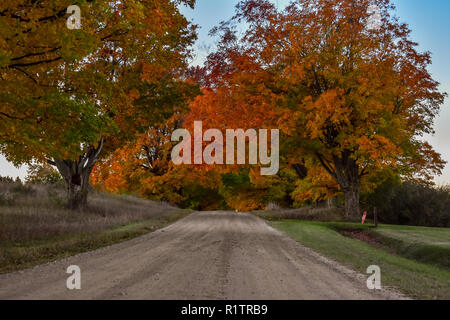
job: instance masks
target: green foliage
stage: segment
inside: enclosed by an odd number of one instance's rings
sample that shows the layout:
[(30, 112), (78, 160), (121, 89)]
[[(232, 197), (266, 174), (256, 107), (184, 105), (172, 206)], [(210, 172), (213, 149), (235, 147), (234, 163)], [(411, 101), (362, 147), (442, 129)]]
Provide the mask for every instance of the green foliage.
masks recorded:
[(0, 131), (0, 150), (8, 159), (16, 164), (49, 158), (74, 160), (99, 141), (101, 137), (105, 137), (108, 145), (103, 149), (110, 151), (122, 142), (121, 138), (130, 139), (137, 132), (143, 132), (154, 121), (158, 119), (158, 113), (173, 114), (174, 108), (183, 106), (186, 92), (194, 88), (184, 82), (183, 72), (186, 68), (191, 46), (196, 37), (195, 28), (181, 13), (177, 5), (182, 4), (193, 6), (194, 0), (175, 0), (142, 1), (126, 0), (118, 2), (104, 0), (92, 1), (85, 0), (75, 1), (81, 10), (81, 28), (73, 31), (65, 26), (69, 16), (66, 12), (68, 6), (75, 3), (68, 0), (34, 1), (11, 0), (0, 4)]
[(0, 176), (0, 183), (6, 183), (4, 184), (10, 183), (14, 183), (14, 179), (8, 176), (9, 177), (6, 177)]
[(222, 175), (222, 181), (224, 188), (229, 190), (233, 190), (237, 188), (247, 188), (251, 186), (250, 179), (248, 173), (244, 172), (239, 172), (241, 173), (226, 173)]
[(290, 170), (284, 169), (280, 170), (279, 175), (270, 178), (260, 176), (250, 169), (244, 169), (239, 172), (226, 173), (222, 175), (222, 185), (219, 192), (224, 199), (228, 207), (236, 210), (243, 211), (262, 210), (266, 208), (269, 203), (275, 204), (282, 207), (288, 207), (292, 204), (292, 200), (289, 195), (293, 190), (293, 183), (295, 179)]
[(47, 165), (42, 165), (37, 163), (33, 163), (28, 166), (26, 181), (28, 183), (35, 183), (50, 184), (54, 184), (62, 181), (62, 177), (57, 170)]
[(384, 223), (393, 224), (439, 227), (450, 227), (450, 187), (434, 187), (417, 183), (410, 182), (400, 183), (395, 178), (385, 182), (376, 189), (374, 193), (366, 196), (368, 206), (377, 207), (380, 221)]
[(182, 195), (186, 200), (179, 205), (183, 208), (195, 210), (203, 210), (207, 211), (214, 210), (224, 209), (224, 199), (219, 193), (217, 189), (208, 188), (198, 184), (193, 184), (183, 187), (182, 191)]

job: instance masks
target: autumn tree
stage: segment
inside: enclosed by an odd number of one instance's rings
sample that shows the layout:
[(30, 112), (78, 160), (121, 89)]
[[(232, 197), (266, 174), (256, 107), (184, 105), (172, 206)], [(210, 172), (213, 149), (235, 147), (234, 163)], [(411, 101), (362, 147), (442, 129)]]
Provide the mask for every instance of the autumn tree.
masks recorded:
[(111, 156), (98, 162), (93, 172), (93, 184), (101, 189), (116, 193), (135, 193), (144, 198), (161, 201), (165, 201), (175, 204), (180, 205), (189, 200), (189, 190), (198, 187), (211, 190), (217, 189), (220, 182), (220, 174), (213, 172), (204, 172), (195, 170), (191, 167), (175, 166), (171, 160), (171, 151), (175, 144), (171, 139), (173, 131), (181, 127), (183, 117), (177, 113), (166, 121), (154, 124), (144, 134), (140, 134), (136, 140), (121, 147), (114, 151)]
[[(172, 113), (175, 106), (179, 107), (185, 105), (185, 99), (194, 93), (194, 87), (184, 81), (183, 75), (190, 53), (190, 46), (195, 39), (195, 29), (179, 11), (178, 5), (182, 3), (193, 7), (195, 0), (117, 1), (14, 0), (0, 3), (0, 148), (9, 160), (17, 164), (35, 160), (46, 161), (56, 166), (66, 182), (70, 207), (74, 209), (86, 206), (90, 173), (101, 154), (106, 155), (123, 143), (146, 131), (150, 124)], [(67, 21), (72, 12), (67, 10), (73, 3), (80, 8), (81, 19), (72, 30), (67, 27)]]
[[(178, 128), (181, 123), (180, 117), (176, 115), (166, 122), (156, 123), (144, 133), (137, 136), (135, 140), (128, 143), (115, 150), (110, 157), (99, 162), (96, 167), (93, 174), (93, 183), (108, 191), (116, 193), (136, 192), (144, 196), (145, 190), (155, 188), (156, 180), (166, 177), (168, 173), (172, 173), (173, 167), (170, 162), (170, 155), (173, 144), (171, 140), (171, 133)], [(167, 196), (166, 192), (158, 192), (161, 197), (168, 201), (178, 202), (175, 196)], [(153, 183), (148, 180), (154, 179)], [(146, 179), (147, 183), (142, 182)], [(170, 186), (166, 185), (169, 190)], [(178, 190), (175, 186), (174, 190)]]
[[(206, 66), (207, 73), (205, 82), (216, 92), (227, 91), (227, 97), (217, 107), (225, 110), (239, 103), (247, 104), (258, 103), (265, 96), (265, 104), (251, 106), (262, 116), (266, 110), (265, 122), (279, 127), (285, 133), (281, 138), (285, 145), (284, 154), (287, 163), (304, 166), (307, 162), (313, 170), (308, 171), (328, 175), (345, 195), (345, 211), (347, 216), (360, 216), (359, 202), (362, 185), (367, 177), (388, 168), (407, 179), (422, 178), (429, 182), (434, 174), (440, 174), (445, 162), (422, 137), (433, 132), (433, 123), (445, 98), (426, 68), (431, 64), (430, 52), (421, 53), (410, 37), (411, 30), (392, 15), (394, 8), (389, 0), (295, 0), (281, 13), (268, 1), (245, 0), (239, 3), (234, 17), (212, 31), (221, 37), (217, 51), (209, 56)], [(378, 21), (374, 21), (373, 9), (379, 12)], [(246, 29), (239, 33), (237, 27), (241, 23)], [(315, 167), (323, 168), (319, 172)]]

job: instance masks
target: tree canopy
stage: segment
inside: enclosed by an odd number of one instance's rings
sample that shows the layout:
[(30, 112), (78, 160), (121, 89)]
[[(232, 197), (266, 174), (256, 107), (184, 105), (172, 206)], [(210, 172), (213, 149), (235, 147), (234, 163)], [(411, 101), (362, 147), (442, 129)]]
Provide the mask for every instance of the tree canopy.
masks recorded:
[[(188, 68), (192, 45), (196, 38), (196, 28), (179, 12), (179, 4), (194, 6), (194, 0), (91, 0), (13, 0), (0, 4), (0, 151), (17, 164), (34, 160), (47, 161), (57, 167), (67, 184), (69, 195), (77, 203), (85, 203), (90, 174), (98, 160), (103, 160), (95, 169), (94, 183), (114, 192), (136, 192), (143, 196), (179, 203), (192, 200), (193, 208), (205, 190), (222, 205), (248, 210), (262, 208), (265, 202), (275, 199), (288, 204), (322, 200), (344, 194), (346, 215), (357, 217), (360, 213), (360, 194), (372, 190), (393, 177), (430, 183), (434, 175), (440, 174), (445, 164), (441, 157), (424, 139), (424, 135), (433, 133), (434, 121), (446, 96), (428, 70), (431, 60), (431, 52), (420, 52), (411, 37), (411, 30), (394, 15), (394, 7), (390, 0), (296, 0), (280, 11), (269, 0), (242, 0), (236, 7), (236, 16), (211, 30), (219, 40), (215, 51), (209, 55), (203, 68)], [(169, 156), (173, 144), (170, 140), (171, 132), (177, 128), (192, 128), (194, 121), (202, 121), (204, 129), (280, 129), (282, 133), (280, 154), (281, 166), (278, 176), (264, 177), (258, 175), (252, 166), (207, 166), (175, 167)], [(68, 5), (78, 5), (82, 19), (75, 29), (67, 27)]]
[[(283, 130), (284, 156), (287, 164), (307, 166), (310, 170), (309, 187), (303, 188), (310, 198), (314, 196), (314, 187), (320, 193), (336, 190), (345, 193), (347, 215), (359, 216), (359, 199), (362, 185), (370, 188), (382, 181), (375, 181), (382, 171), (387, 171), (411, 179), (430, 181), (433, 175), (440, 174), (445, 162), (422, 137), (427, 133), (433, 133), (433, 124), (446, 95), (438, 90), (438, 83), (431, 76), (427, 68), (431, 62), (431, 54), (418, 52), (416, 43), (411, 40), (409, 28), (392, 15), (393, 5), (387, 0), (363, 1), (347, 0), (295, 0), (281, 13), (268, 1), (245, 0), (239, 3), (234, 17), (212, 31), (221, 37), (217, 51), (208, 57), (204, 82), (212, 89), (215, 107), (205, 107), (212, 115), (223, 114), (228, 123), (238, 124), (243, 120), (230, 111), (237, 105), (251, 111), (253, 116), (250, 126), (256, 121), (267, 126), (277, 126)], [(369, 8), (374, 5), (378, 6), (380, 13), (379, 28), (369, 28), (372, 17)], [(243, 33), (238, 32), (236, 26), (241, 22), (247, 27)], [(210, 97), (200, 97), (207, 105)], [(301, 197), (302, 191), (297, 189), (296, 194)]]
[[(180, 12), (178, 6), (182, 3), (193, 7), (194, 0), (87, 1), (47, 0), (15, 0), (0, 4), (0, 123), (0, 149), (7, 158), (17, 164), (35, 159), (43, 161), (47, 159), (57, 166), (67, 182), (80, 186), (86, 184), (93, 166), (102, 149), (113, 150), (121, 143), (132, 139), (136, 133), (143, 133), (154, 121), (172, 114), (174, 109), (186, 106), (185, 99), (195, 93), (195, 86), (184, 81), (184, 74), (190, 55), (190, 47), (196, 38), (195, 27)], [(81, 18), (79, 29), (67, 28), (67, 7), (75, 4), (80, 8)]]

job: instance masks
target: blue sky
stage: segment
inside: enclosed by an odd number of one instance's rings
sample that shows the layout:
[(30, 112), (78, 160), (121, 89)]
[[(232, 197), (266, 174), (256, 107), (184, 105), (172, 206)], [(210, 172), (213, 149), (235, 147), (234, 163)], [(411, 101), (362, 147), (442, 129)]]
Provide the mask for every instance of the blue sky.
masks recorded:
[[(433, 55), (433, 64), (430, 68), (433, 77), (441, 83), (441, 90), (450, 93), (450, 4), (450, 0), (393, 0), (397, 7), (397, 15), (401, 21), (409, 24), (412, 31), (412, 39), (419, 43), (420, 51), (431, 51)], [(183, 13), (196, 24), (200, 25), (199, 38), (196, 45), (197, 56), (195, 57), (194, 64), (201, 64), (210, 50), (214, 49), (214, 39), (208, 36), (209, 30), (223, 20), (229, 19), (234, 14), (234, 7), (238, 0), (197, 0), (196, 9), (182, 8)], [(450, 100), (447, 99), (436, 122), (436, 135), (425, 137), (445, 159), (450, 162)], [(0, 175), (19, 176), (23, 178), (26, 174), (25, 168), (17, 169), (0, 156)], [(450, 163), (441, 177), (435, 178), (438, 184), (450, 183)], [(287, 4), (290, 0), (271, 0), (281, 7)]]

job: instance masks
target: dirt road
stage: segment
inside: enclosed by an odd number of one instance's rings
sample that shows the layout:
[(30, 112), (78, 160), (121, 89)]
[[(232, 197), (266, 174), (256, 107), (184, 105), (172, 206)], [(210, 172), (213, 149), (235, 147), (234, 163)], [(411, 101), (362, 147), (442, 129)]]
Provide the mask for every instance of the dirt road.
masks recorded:
[[(24, 271), (0, 276), (0, 299), (397, 299), (402, 297), (394, 292), (387, 290), (374, 292), (367, 289), (365, 283), (368, 276), (357, 274), (322, 257), (270, 227), (262, 220), (248, 214), (228, 212), (202, 212), (193, 214), (164, 229), (130, 241)], [(67, 268), (71, 265), (78, 265), (81, 270), (81, 290), (70, 291), (66, 288)]]

